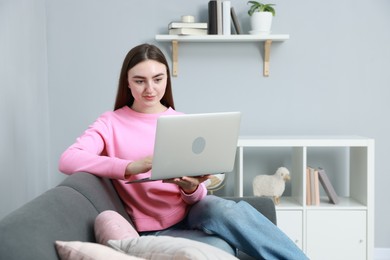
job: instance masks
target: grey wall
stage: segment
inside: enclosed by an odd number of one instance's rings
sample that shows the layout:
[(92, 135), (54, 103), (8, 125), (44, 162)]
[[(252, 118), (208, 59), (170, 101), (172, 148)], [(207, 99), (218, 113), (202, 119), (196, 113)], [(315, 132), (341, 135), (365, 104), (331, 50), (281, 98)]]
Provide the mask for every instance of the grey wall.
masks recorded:
[(45, 5), (44, 0), (35, 1), (25, 0), (8, 1), (0, 0), (0, 218), (50, 187), (50, 177), (54, 174), (49, 171), (49, 118), (47, 72), (46, 18)]
[[(179, 76), (173, 79), (174, 92), (177, 109), (186, 113), (232, 110), (240, 110), (243, 114), (241, 135), (359, 135), (376, 138), (376, 155), (375, 198), (376, 204), (375, 227), (375, 247), (390, 248), (390, 226), (386, 218), (390, 213), (389, 199), (390, 166), (387, 162), (387, 149), (390, 145), (388, 119), (390, 89), (390, 31), (389, 0), (374, 0), (369, 2), (360, 0), (328, 1), (277, 1), (277, 15), (274, 20), (273, 32), (290, 34), (290, 40), (272, 45), (270, 78), (263, 77), (261, 43), (181, 43), (179, 53)], [(155, 42), (154, 35), (165, 33), (168, 23), (173, 20), (179, 20), (181, 15), (194, 15), (201, 21), (207, 21), (207, 0), (182, 1), (176, 0), (155, 1), (145, 0), (140, 1), (120, 0), (109, 1), (75, 0), (46, 0), (46, 21), (49, 114), (48, 129), (50, 134), (49, 159), (50, 186), (55, 185), (65, 177), (57, 171), (58, 157), (93, 120), (104, 111), (112, 109), (120, 67), (126, 53), (131, 47), (144, 42), (154, 43), (161, 47), (170, 59), (170, 44)], [(249, 30), (246, 1), (231, 0), (245, 32)], [(42, 178), (47, 179), (46, 173), (42, 173)], [(4, 195), (0, 189), (0, 199)]]

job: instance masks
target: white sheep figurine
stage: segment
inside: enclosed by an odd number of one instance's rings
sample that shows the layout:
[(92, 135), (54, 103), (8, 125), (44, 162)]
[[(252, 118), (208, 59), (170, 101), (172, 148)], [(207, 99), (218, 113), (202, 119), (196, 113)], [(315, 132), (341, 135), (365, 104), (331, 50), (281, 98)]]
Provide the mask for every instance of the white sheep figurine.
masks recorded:
[(253, 183), (253, 188), (254, 196), (268, 196), (273, 198), (275, 204), (280, 204), (280, 199), (285, 189), (285, 182), (290, 179), (290, 174), (288, 169), (284, 167), (279, 167), (274, 175), (258, 175), (254, 178)]

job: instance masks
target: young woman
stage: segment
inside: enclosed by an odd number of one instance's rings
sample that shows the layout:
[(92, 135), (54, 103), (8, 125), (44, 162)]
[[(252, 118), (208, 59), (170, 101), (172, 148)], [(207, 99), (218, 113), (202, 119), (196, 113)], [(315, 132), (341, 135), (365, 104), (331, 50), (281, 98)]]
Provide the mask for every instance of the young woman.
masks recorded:
[[(144, 178), (150, 175), (157, 118), (163, 115), (175, 115), (181, 113), (175, 111), (168, 63), (160, 49), (153, 45), (143, 44), (131, 49), (124, 60), (120, 74), (118, 90), (114, 110), (102, 114), (61, 156), (59, 164), (60, 171), (69, 174), (82, 171), (111, 179), (129, 214), (139, 234), (182, 236), (212, 244), (232, 253), (232, 247), (240, 250), (258, 259), (306, 259), (306, 257), (294, 243), (266, 218), (251, 206), (243, 201), (238, 203), (213, 196), (206, 196), (207, 191), (203, 183), (209, 176), (175, 178), (171, 180), (126, 184), (128, 180)], [(216, 237), (223, 239), (228, 244), (221, 244)]]

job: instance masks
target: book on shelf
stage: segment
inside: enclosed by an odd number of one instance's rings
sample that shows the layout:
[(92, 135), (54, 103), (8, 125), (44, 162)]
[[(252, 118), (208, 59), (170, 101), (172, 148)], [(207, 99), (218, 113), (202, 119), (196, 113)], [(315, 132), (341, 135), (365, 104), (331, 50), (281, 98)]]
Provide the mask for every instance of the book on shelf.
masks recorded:
[(337, 194), (334, 189), (334, 188), (329, 179), (324, 169), (320, 168), (318, 170), (319, 180), (327, 195), (329, 199), (329, 200), (332, 204), (336, 204), (339, 203), (339, 199)]
[(306, 197), (307, 205), (318, 205), (320, 204), (319, 187), (318, 172), (315, 168), (307, 167), (306, 173), (307, 177), (307, 183), (306, 187), (307, 187)]
[(208, 4), (208, 34), (215, 35), (213, 34), (218, 34), (217, 23), (217, 1), (215, 0), (211, 0)]
[(208, 3), (208, 34), (229, 35), (231, 34), (231, 11), (230, 9), (231, 5), (231, 1), (224, 0), (210, 0)]
[(313, 172), (314, 188), (313, 190), (315, 194), (314, 195), (314, 201), (313, 205), (317, 205), (316, 206), (320, 205), (320, 198), (319, 185), (319, 181), (318, 170), (315, 169)]
[(231, 2), (229, 1), (223, 1), (222, 4), (222, 34), (225, 35), (231, 35), (231, 16), (230, 12), (231, 6)]
[(234, 29), (235, 27), (236, 34), (242, 34), (241, 26), (238, 19), (233, 6), (232, 8), (231, 6), (231, 18), (233, 23)]
[(339, 203), (339, 199), (324, 169), (320, 168), (316, 169), (311, 167), (307, 167), (306, 172), (306, 205), (320, 205), (320, 185), (322, 186), (329, 199), (330, 203), (335, 204)]
[(312, 204), (311, 195), (311, 188), (310, 173), (310, 169), (308, 166), (306, 169), (306, 205), (310, 205)]
[(207, 35), (208, 33), (207, 29), (191, 28), (171, 28), (173, 29), (169, 29), (169, 34), (172, 35)]
[(207, 29), (207, 23), (199, 22), (172, 22), (168, 24), (168, 29), (186, 28), (204, 29)]
[(309, 168), (310, 179), (310, 183), (311, 197), (311, 205), (315, 205), (315, 195), (314, 178), (314, 170), (313, 168)]
[(217, 0), (217, 33), (218, 35), (222, 35), (223, 33), (223, 29), (222, 25), (223, 27), (222, 21), (223, 23), (222, 16), (222, 0)]

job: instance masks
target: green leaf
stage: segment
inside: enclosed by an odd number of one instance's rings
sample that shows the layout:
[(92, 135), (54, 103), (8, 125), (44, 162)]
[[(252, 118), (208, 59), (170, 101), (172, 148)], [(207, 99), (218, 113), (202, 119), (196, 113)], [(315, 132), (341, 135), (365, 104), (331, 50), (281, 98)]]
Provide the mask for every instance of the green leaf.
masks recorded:
[(274, 4), (265, 4), (255, 1), (248, 1), (247, 4), (251, 4), (251, 5), (248, 11), (249, 16), (252, 16), (254, 12), (271, 12), (274, 17), (275, 15), (275, 9), (272, 7), (276, 5)]

